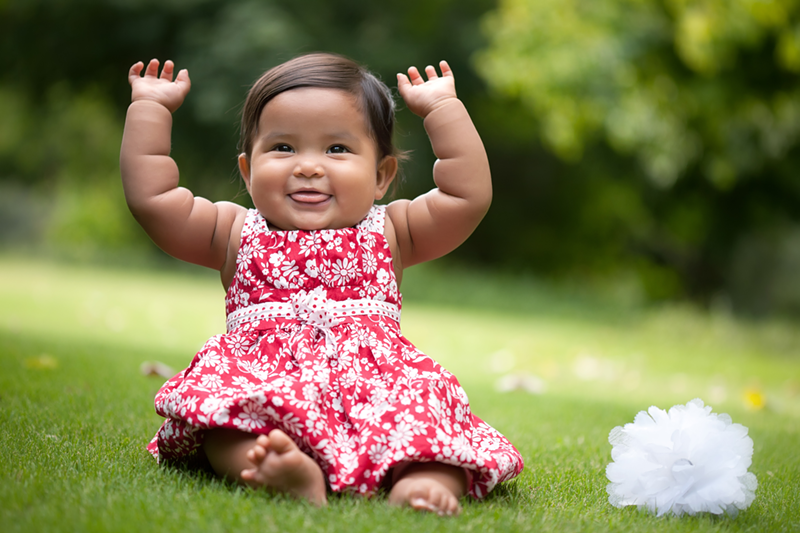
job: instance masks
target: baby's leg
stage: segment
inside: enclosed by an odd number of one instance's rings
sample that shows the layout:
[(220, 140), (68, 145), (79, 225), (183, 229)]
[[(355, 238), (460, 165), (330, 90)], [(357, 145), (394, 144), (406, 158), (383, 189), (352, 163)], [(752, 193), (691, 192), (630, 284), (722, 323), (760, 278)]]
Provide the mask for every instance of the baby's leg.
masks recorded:
[(461, 509), (458, 499), (466, 493), (467, 485), (467, 478), (464, 469), (457, 467), (440, 463), (414, 463), (395, 469), (393, 485), (389, 495), (389, 503), (393, 505), (408, 505), (417, 510), (435, 512), (441, 515), (452, 515), (459, 514)]
[(262, 435), (258, 436), (240, 431), (220, 428), (208, 431), (205, 437), (204, 449), (211, 465), (217, 474), (231, 480), (254, 487), (265, 487), (290, 494), (318, 505), (326, 505), (326, 487), (322, 471), (313, 459), (301, 451), (293, 441), (283, 432), (277, 429), (270, 432), (268, 436)]

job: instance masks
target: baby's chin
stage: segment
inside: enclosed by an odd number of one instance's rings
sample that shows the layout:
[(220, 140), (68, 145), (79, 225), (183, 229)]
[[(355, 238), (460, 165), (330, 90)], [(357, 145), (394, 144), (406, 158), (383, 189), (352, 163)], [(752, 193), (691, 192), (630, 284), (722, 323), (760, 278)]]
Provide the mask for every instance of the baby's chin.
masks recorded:
[(369, 209), (362, 216), (339, 218), (329, 221), (321, 220), (316, 221), (310, 220), (297, 220), (293, 221), (289, 220), (284, 221), (280, 220), (275, 221), (274, 219), (267, 216), (259, 210), (260, 215), (267, 221), (268, 226), (271, 231), (310, 231), (333, 230), (349, 228), (356, 226), (369, 214)]

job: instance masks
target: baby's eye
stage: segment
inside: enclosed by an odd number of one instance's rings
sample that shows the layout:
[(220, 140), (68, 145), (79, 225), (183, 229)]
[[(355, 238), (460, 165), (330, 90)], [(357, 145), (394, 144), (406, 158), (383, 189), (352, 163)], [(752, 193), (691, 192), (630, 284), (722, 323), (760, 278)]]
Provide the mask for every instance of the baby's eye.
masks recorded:
[(294, 151), (292, 147), (290, 145), (286, 144), (277, 144), (271, 148), (273, 151), (284, 152), (292, 152)]
[(346, 147), (342, 145), (334, 145), (329, 148), (327, 152), (331, 154), (342, 154), (350, 152), (350, 150)]

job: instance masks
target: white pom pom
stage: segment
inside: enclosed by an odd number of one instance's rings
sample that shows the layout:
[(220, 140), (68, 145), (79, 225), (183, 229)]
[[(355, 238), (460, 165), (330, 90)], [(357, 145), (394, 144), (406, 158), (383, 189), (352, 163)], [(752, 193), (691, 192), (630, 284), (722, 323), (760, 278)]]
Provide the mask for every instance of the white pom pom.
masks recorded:
[(612, 447), (612, 462), (607, 467), (609, 503), (617, 507), (634, 505), (644, 507), (660, 516), (671, 512), (677, 516), (705, 512), (735, 516), (739, 511), (747, 508), (754, 500), (757, 480), (755, 475), (747, 471), (752, 461), (753, 441), (747, 434), (747, 428), (739, 424), (733, 424), (728, 414), (711, 414), (712, 408), (699, 399), (695, 399), (684, 405), (676, 405), (666, 412), (653, 406), (637, 414), (633, 422), (613, 429), (608, 437)]

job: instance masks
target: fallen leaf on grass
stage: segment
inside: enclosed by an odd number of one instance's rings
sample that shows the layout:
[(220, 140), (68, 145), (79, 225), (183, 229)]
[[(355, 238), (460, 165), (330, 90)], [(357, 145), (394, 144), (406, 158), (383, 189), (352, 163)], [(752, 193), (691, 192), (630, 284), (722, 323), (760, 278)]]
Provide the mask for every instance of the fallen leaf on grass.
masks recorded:
[(544, 381), (537, 376), (523, 373), (517, 374), (508, 374), (498, 379), (495, 384), (495, 387), (498, 392), (509, 392), (515, 390), (522, 390), (531, 394), (540, 394), (544, 393), (546, 386)]
[(168, 379), (174, 376), (175, 374), (174, 370), (166, 364), (156, 361), (151, 362), (147, 361), (142, 363), (140, 367), (141, 373), (146, 376), (159, 376)]
[(59, 365), (57, 359), (47, 354), (43, 354), (37, 357), (30, 357), (25, 359), (24, 364), (27, 368), (38, 370), (49, 370), (56, 369)]

